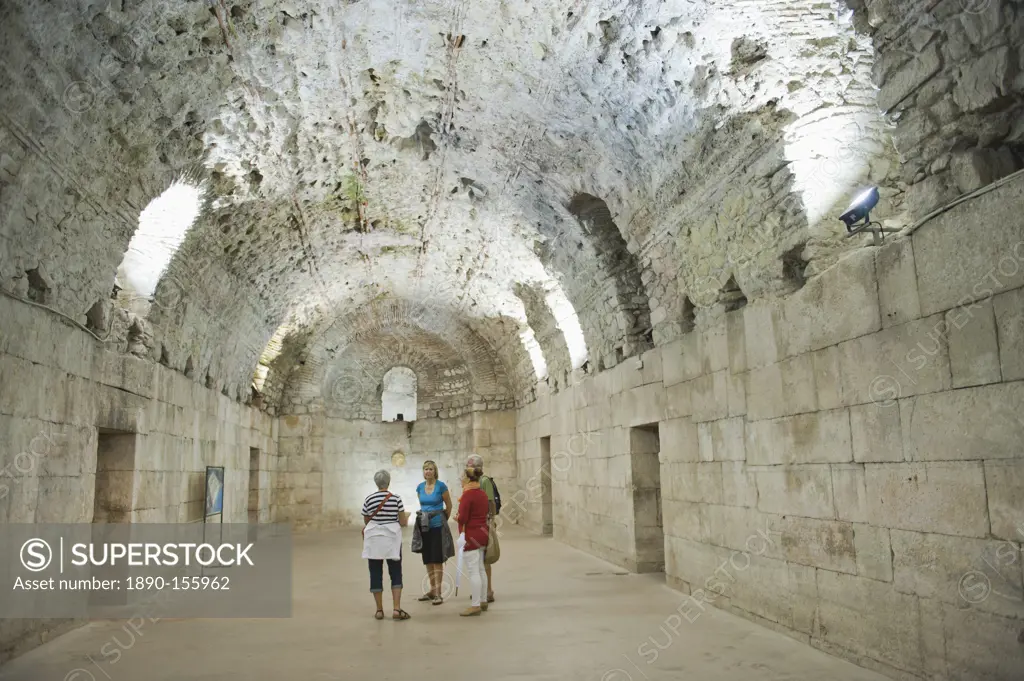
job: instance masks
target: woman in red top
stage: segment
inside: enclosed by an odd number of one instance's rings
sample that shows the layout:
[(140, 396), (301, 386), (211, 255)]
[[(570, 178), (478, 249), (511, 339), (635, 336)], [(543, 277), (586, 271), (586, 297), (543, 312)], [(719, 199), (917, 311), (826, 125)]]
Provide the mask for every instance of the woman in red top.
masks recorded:
[(488, 527), (489, 501), (487, 495), (480, 487), (480, 479), (483, 474), (482, 468), (471, 468), (467, 467), (465, 471), (464, 491), (459, 503), (458, 518), (459, 532), (465, 534), (464, 565), (471, 587), (471, 607), (461, 613), (462, 616), (475, 616), (487, 609), (486, 595), (488, 587), (484, 555), (488, 542)]

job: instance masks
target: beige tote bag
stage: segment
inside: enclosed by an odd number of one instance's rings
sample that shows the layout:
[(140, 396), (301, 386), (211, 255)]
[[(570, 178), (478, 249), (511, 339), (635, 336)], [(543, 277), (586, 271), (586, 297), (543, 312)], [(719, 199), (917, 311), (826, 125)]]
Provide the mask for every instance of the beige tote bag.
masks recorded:
[(496, 563), (500, 558), (500, 546), (498, 538), (498, 534), (493, 519), (488, 521), (488, 528), (489, 532), (488, 543), (485, 553), (485, 564), (490, 565)]

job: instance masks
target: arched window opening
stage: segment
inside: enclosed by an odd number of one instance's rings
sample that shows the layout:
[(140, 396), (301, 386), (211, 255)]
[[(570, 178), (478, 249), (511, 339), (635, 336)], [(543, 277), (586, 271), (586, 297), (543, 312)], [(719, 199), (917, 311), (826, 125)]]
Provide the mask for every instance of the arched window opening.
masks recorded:
[(253, 376), (253, 384), (257, 391), (262, 392), (270, 372), (270, 368), (273, 361), (280, 355), (283, 350), (284, 340), (292, 330), (291, 324), (284, 324), (279, 327), (270, 340), (260, 357)]
[(556, 324), (563, 334), (570, 356), (572, 366), (574, 370), (582, 366), (588, 360), (588, 353), (584, 336), (577, 313), (561, 287), (559, 286), (548, 293), (546, 299), (548, 306), (555, 318)]
[(520, 334), (521, 339), (531, 361), (534, 371), (534, 375), (537, 380), (544, 380), (548, 375), (547, 363), (533, 330), (531, 327), (527, 326)]
[(382, 421), (386, 422), (403, 421), (415, 421), (417, 409), (417, 378), (415, 373), (411, 368), (396, 366), (391, 369), (384, 375), (382, 399)]
[(161, 278), (174, 255), (180, 247), (188, 231), (198, 216), (202, 205), (204, 190), (202, 186), (178, 180), (148, 204), (139, 217), (139, 224), (118, 271), (118, 278), (133, 295), (147, 299), (152, 297)]
[(607, 278), (613, 283), (615, 291), (614, 305), (620, 317), (631, 321), (625, 327), (618, 329), (619, 336), (614, 342), (622, 345), (624, 355), (633, 355), (653, 347), (653, 339), (646, 334), (646, 330), (651, 329), (649, 300), (645, 294), (646, 288), (641, 276), (642, 268), (635, 253), (630, 251), (619, 227), (615, 224), (609, 207), (605, 201), (591, 194), (582, 193), (574, 195), (567, 207), (568, 212), (579, 222), (590, 245), (595, 251), (602, 275), (601, 279)]

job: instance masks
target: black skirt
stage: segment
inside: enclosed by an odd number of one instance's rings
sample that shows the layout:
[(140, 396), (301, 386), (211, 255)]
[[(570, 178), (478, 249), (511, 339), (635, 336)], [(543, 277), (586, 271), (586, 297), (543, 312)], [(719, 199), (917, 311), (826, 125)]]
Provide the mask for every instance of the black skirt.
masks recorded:
[(431, 528), (427, 531), (421, 533), (423, 545), (421, 554), (424, 565), (431, 564), (441, 564), (445, 562), (443, 547), (442, 528)]

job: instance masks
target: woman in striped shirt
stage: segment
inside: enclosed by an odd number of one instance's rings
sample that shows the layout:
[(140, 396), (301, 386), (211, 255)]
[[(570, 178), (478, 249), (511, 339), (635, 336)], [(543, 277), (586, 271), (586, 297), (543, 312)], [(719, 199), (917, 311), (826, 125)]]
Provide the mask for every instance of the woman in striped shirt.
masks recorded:
[(402, 576), (402, 528), (407, 522), (409, 516), (400, 497), (388, 491), (391, 476), (387, 470), (380, 470), (373, 476), (378, 491), (367, 496), (362, 507), (364, 522), (363, 558), (369, 560), (370, 584), (377, 608), (375, 618), (379, 620), (384, 619), (382, 595), (383, 591), (383, 562), (387, 560), (394, 606), (393, 620), (409, 620), (411, 616), (401, 608)]

